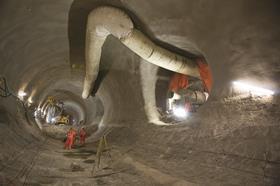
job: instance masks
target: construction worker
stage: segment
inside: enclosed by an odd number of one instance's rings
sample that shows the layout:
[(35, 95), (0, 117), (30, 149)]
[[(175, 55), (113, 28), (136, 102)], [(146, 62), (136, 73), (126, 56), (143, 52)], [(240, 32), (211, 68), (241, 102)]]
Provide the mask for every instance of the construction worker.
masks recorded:
[(77, 134), (75, 130), (71, 127), (67, 134), (67, 140), (66, 140), (64, 148), (67, 149), (72, 149), (72, 147), (74, 143), (76, 137), (76, 133)]
[(168, 109), (167, 110), (168, 112), (172, 111), (172, 109), (176, 101), (180, 100), (182, 97), (182, 96), (188, 87), (189, 85), (189, 79), (187, 75), (182, 74), (178, 73), (174, 73), (169, 83), (168, 96), (168, 101), (167, 105)]
[(189, 85), (189, 79), (187, 75), (182, 74), (178, 73), (174, 73), (169, 83), (169, 91), (173, 92), (178, 93), (179, 90), (182, 89), (187, 89)]
[(80, 130), (79, 137), (80, 135), (80, 145), (84, 145), (85, 144), (86, 132), (83, 126)]
[(205, 89), (206, 92), (209, 93), (211, 92), (213, 82), (212, 77), (211, 71), (210, 68), (206, 62), (204, 58), (197, 58), (196, 61), (197, 64), (199, 68), (198, 67), (200, 75), (204, 85)]

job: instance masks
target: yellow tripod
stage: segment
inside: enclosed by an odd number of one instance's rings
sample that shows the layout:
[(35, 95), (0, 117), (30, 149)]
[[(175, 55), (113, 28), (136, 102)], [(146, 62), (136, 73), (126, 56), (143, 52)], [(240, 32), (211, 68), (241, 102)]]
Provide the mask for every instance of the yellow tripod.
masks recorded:
[(96, 157), (95, 164), (92, 170), (92, 174), (97, 170), (100, 168), (101, 158), (103, 151), (106, 151), (107, 153), (107, 157), (109, 157), (112, 162), (112, 158), (110, 153), (110, 149), (108, 145), (107, 139), (107, 135), (108, 133), (104, 135), (100, 138), (99, 143), (96, 154)]

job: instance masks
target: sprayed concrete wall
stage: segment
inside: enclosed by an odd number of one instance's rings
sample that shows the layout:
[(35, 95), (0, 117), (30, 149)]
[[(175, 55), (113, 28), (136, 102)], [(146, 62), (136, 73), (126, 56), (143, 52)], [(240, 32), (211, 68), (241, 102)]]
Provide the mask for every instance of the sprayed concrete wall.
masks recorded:
[[(54, 84), (64, 90), (81, 95), (83, 75), (85, 26), (87, 13), (100, 4), (112, 5), (123, 8), (131, 15), (137, 27), (163, 46), (183, 54), (182, 49), (192, 53), (202, 53), (211, 65), (214, 77), (214, 88), (209, 100), (186, 123), (176, 126), (157, 126), (148, 122), (146, 99), (154, 96), (147, 82), (151, 79), (151, 85), (155, 84), (156, 69), (154, 73), (144, 72), (147, 77), (141, 75), (141, 71), (149, 70), (149, 64), (139, 63), (140, 58), (128, 50), (112, 37), (106, 41), (101, 58), (101, 70), (104, 76), (96, 93), (104, 104), (103, 126), (115, 126), (109, 136), (109, 140), (115, 149), (113, 153), (120, 161), (115, 167), (124, 166), (131, 171), (109, 177), (91, 179), (88, 175), (92, 165), (82, 162), (88, 158), (90, 153), (83, 152), (83, 156), (75, 159), (61, 151), (62, 143), (42, 135), (33, 123), (25, 120), (21, 108), (12, 98), (0, 99), (1, 107), (1, 151), (0, 155), (1, 171), (0, 183), (51, 185), (90, 185), (94, 184), (119, 185), (279, 185), (279, 146), (279, 122), (279, 98), (277, 94), (269, 100), (250, 98), (233, 97), (231, 83), (235, 80), (244, 79), (273, 90), (279, 91), (279, 56), (278, 52), (280, 48), (278, 14), (279, 5), (277, 1), (188, 1), (181, 0), (171, 1), (125, 1), (65, 1), (29, 1), (1, 0), (0, 5), (0, 65), (0, 74), (7, 78), (11, 90), (16, 92), (23, 87), (29, 93), (36, 89), (34, 93), (34, 102), (42, 100), (41, 95), (45, 92), (52, 92)], [(78, 164), (85, 170), (76, 172), (66, 170), (72, 162)], [(91, 107), (86, 107), (88, 115)]]

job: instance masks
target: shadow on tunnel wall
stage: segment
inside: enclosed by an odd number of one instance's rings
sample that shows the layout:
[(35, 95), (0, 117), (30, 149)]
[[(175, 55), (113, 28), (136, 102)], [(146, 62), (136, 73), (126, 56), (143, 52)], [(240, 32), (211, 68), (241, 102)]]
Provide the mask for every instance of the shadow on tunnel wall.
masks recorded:
[[(140, 30), (144, 33), (153, 41), (157, 44), (169, 50), (179, 54), (193, 59), (197, 57), (197, 56), (187, 51), (178, 48), (162, 41), (158, 40), (148, 27), (142, 22), (138, 19), (136, 14), (132, 10), (128, 10), (123, 3), (119, 0), (74, 0), (70, 8), (68, 23), (68, 33), (70, 53), (70, 65), (77, 64), (81, 64), (79, 65), (85, 64), (85, 44), (86, 32), (87, 18), (90, 12), (94, 9), (100, 6), (111, 6), (119, 8), (126, 12), (132, 20), (136, 28)], [(112, 64), (106, 64), (105, 65), (103, 61), (100, 65), (100, 70), (91, 95), (95, 95), (102, 81), (108, 72)], [(101, 60), (102, 62), (102, 55)]]

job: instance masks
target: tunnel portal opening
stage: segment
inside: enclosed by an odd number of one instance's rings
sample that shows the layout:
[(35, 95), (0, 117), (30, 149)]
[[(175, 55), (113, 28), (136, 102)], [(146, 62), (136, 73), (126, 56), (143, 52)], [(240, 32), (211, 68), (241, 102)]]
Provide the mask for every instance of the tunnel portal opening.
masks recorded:
[(57, 90), (58, 94), (54, 95), (48, 96), (40, 103), (36, 105), (35, 102), (27, 108), (33, 115), (34, 120), (37, 125), (41, 130), (44, 133), (48, 136), (60, 140), (65, 138), (67, 131), (71, 128), (78, 130), (83, 127), (89, 132), (88, 134), (90, 135), (96, 131), (101, 120), (104, 114), (104, 107), (102, 102), (98, 96), (92, 98), (85, 101), (78, 97), (71, 95), (64, 94), (58, 91)]

